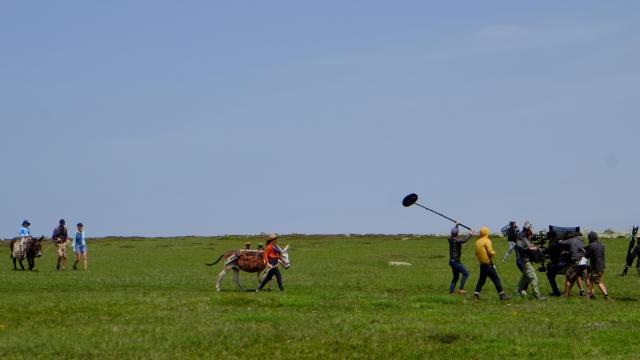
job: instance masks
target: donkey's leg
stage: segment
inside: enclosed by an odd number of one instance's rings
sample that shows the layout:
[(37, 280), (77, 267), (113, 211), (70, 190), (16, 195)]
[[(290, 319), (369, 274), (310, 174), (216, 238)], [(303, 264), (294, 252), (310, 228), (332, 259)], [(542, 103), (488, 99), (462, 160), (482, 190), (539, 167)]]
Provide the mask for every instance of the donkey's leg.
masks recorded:
[(17, 262), (16, 258), (12, 258), (13, 263), (14, 271), (17, 271)]
[(235, 282), (240, 290), (242, 290), (242, 287), (239, 280), (239, 270), (237, 268), (233, 268), (233, 277)]
[[(269, 272), (266, 268), (263, 272), (258, 273), (258, 282), (259, 286), (260, 284), (264, 278), (266, 278)], [(268, 291), (271, 291), (273, 287), (273, 282), (269, 281), (268, 283), (263, 286), (266, 287)], [(260, 277), (260, 274), (262, 274), (265, 276)]]
[(23, 270), (25, 270), (22, 260), (22, 259), (18, 259), (19, 265), (20, 263), (21, 270), (25, 271)]
[(27, 258), (28, 264), (28, 270), (31, 271), (32, 271), (35, 266), (35, 259), (33, 258)]
[(227, 266), (224, 266), (222, 270), (219, 274), (217, 278), (216, 285), (216, 290), (218, 291), (222, 290), (220, 288), (220, 284), (221, 282), (224, 278), (226, 274), (227, 270)]

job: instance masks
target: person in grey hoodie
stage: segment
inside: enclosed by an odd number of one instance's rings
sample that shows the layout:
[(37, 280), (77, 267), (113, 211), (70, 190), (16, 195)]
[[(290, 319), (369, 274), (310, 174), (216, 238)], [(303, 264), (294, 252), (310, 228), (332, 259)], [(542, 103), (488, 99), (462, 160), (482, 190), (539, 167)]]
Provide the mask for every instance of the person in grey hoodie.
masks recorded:
[[(569, 263), (566, 274), (565, 289), (564, 296), (569, 296), (571, 289), (576, 281), (580, 282), (580, 279), (584, 281), (589, 286), (588, 280), (586, 276), (586, 262), (584, 246), (584, 241), (581, 233), (578, 232), (571, 238), (564, 240), (559, 240), (558, 243), (567, 247), (569, 251)], [(583, 296), (584, 292), (580, 283), (579, 282), (580, 290), (580, 295)]]
[(589, 292), (591, 298), (595, 297), (593, 290), (593, 285), (596, 284), (607, 301), (608, 299), (608, 293), (605, 285), (603, 279), (605, 268), (605, 248), (603, 243), (599, 241), (598, 236), (594, 231), (588, 233), (589, 244), (586, 249), (586, 257), (589, 259), (591, 267), (590, 277)]

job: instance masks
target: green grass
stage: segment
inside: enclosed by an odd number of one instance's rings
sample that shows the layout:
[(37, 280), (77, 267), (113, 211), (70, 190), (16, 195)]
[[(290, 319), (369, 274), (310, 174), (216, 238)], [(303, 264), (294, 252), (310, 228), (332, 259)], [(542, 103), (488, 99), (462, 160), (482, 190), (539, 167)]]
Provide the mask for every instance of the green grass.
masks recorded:
[[(637, 358), (637, 330), (640, 326), (640, 314), (637, 310), (640, 293), (640, 278), (635, 274), (624, 279), (613, 275), (621, 270), (627, 243), (625, 239), (607, 240), (607, 283), (613, 302), (575, 297), (541, 302), (521, 297), (501, 304), (491, 283), (485, 285), (482, 300), (476, 301), (470, 296), (451, 296), (447, 294), (450, 272), (447, 262), (447, 244), (443, 238), (404, 238), (400, 236), (363, 236), (341, 237), (283, 236), (281, 243), (291, 243), (291, 269), (283, 271), (286, 291), (256, 292), (237, 291), (230, 273), (222, 284), (223, 292), (214, 292), (214, 283), (221, 266), (203, 266), (226, 250), (243, 246), (247, 238), (104, 239), (89, 242), (89, 272), (55, 272), (55, 251), (51, 248), (37, 263), (37, 272), (15, 272), (11, 270), (7, 248), (0, 269), (0, 358), (92, 358), (111, 359), (144, 358), (341, 358), (386, 359), (535, 357), (540, 358), (593, 358), (624, 359)], [(472, 290), (477, 279), (478, 269), (471, 245), (465, 245), (462, 259), (471, 273), (467, 289)], [(519, 275), (511, 261), (499, 267), (507, 291), (512, 291)], [(255, 287), (255, 274), (241, 274), (241, 282), (248, 288)], [(394, 260), (413, 263), (412, 267), (389, 267), (386, 262)], [(494, 239), (498, 254), (503, 255), (507, 241)], [(544, 293), (549, 292), (546, 276), (538, 274)]]

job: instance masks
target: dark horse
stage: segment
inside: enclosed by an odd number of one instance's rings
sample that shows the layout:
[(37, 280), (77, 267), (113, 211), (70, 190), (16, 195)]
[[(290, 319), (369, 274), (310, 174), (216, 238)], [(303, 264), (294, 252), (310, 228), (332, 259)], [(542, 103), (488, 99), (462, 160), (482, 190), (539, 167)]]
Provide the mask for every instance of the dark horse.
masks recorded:
[(28, 263), (28, 270), (33, 270), (35, 266), (35, 258), (42, 256), (42, 242), (45, 236), (42, 236), (38, 239), (33, 238), (29, 238), (26, 242), (25, 247), (22, 252), (22, 254), (18, 254), (14, 252), (14, 247), (19, 246), (20, 238), (13, 239), (10, 243), (10, 256), (13, 261), (14, 270), (18, 270), (16, 262), (19, 262), (21, 270), (25, 270), (22, 260), (26, 259)]

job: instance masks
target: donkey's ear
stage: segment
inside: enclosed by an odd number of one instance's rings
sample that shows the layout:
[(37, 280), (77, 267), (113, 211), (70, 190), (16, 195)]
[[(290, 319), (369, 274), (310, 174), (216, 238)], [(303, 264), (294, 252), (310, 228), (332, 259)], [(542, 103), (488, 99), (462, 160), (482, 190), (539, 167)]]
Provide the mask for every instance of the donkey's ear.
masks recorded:
[(289, 248), (289, 244), (287, 244), (284, 249), (284, 251), (287, 251)]

